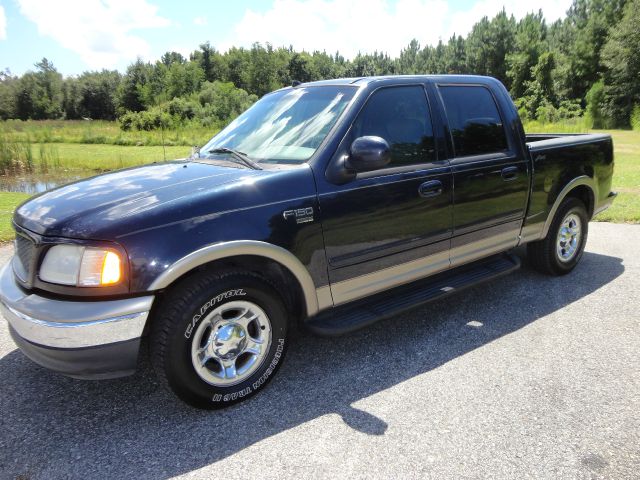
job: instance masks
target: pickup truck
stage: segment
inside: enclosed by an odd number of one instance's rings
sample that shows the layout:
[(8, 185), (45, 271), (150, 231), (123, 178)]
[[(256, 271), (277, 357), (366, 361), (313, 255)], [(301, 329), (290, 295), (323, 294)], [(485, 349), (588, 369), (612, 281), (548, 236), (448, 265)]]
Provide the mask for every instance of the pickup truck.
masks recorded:
[(78, 378), (111, 378), (134, 373), (141, 353), (146, 351), (161, 382), (187, 403), (200, 408), (221, 408), (245, 399), (264, 388), (282, 364), (293, 326), (299, 325), (319, 335), (344, 334), (410, 308), (515, 270), (521, 265), (511, 250), (526, 243), (529, 262), (535, 269), (550, 275), (567, 275), (581, 259), (591, 218), (612, 203), (613, 145), (609, 135), (526, 135), (508, 91), (499, 81), (488, 77), (441, 75), (336, 79), (300, 84), (267, 94), (188, 158), (108, 173), (51, 190), (23, 203), (14, 213), (15, 255), (0, 273), (0, 305), (14, 340), (27, 357), (49, 369)]

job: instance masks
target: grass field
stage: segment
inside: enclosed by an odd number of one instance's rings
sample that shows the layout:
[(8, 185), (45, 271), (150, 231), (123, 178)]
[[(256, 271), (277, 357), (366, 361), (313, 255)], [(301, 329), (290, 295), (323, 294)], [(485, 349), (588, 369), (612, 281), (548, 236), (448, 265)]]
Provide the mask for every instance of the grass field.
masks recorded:
[(16, 141), (28, 141), (32, 143), (61, 143), (102, 144), (132, 146), (159, 146), (163, 145), (174, 146), (184, 146), (203, 145), (217, 132), (218, 128), (206, 127), (195, 124), (163, 131), (122, 131), (118, 122), (103, 121), (65, 120), (23, 121), (17, 120), (0, 121), (0, 135)]
[[(156, 143), (149, 141), (139, 144), (120, 144), (107, 141), (101, 142), (80, 142), (81, 138), (74, 135), (74, 127), (61, 126), (52, 133), (49, 127), (40, 127), (39, 131), (34, 127), (30, 127), (34, 132), (28, 133), (20, 130), (8, 132), (8, 125), (16, 122), (0, 122), (0, 173), (10, 174), (17, 173), (43, 173), (59, 171), (104, 171), (166, 159), (182, 158), (190, 153), (192, 145), (203, 145), (206, 141), (173, 145), (168, 140), (164, 147), (159, 141)], [(118, 128), (114, 122), (98, 122), (105, 123), (104, 130)], [(135, 132), (136, 135), (148, 134), (150, 140), (154, 136), (158, 136), (158, 132)], [(56, 141), (46, 141), (51, 134)], [(18, 122), (19, 127), (25, 127)]]
[[(159, 161), (168, 160), (187, 157), (190, 153), (192, 148), (183, 146), (169, 146), (165, 147), (159, 146), (124, 146), (96, 144), (57, 143), (59, 144), (32, 144), (32, 150), (37, 172), (41, 170), (41, 159), (48, 156), (48, 170), (83, 171), (92, 172), (99, 172), (124, 168)], [(44, 151), (46, 155), (39, 155)]]
[(640, 223), (640, 131), (611, 131), (614, 143), (615, 158), (613, 190), (620, 193), (611, 207), (595, 217), (597, 221), (607, 221), (619, 223)]
[[(30, 163), (33, 172), (66, 172), (88, 176), (94, 173), (158, 161), (184, 157), (189, 154), (191, 144), (202, 145), (211, 135), (200, 132), (193, 135), (203, 135), (197, 142), (185, 142), (184, 146), (162, 146), (154, 145), (153, 135), (157, 136), (159, 132), (126, 132), (132, 142), (136, 135), (140, 136), (140, 144), (118, 145), (106, 140), (114, 139), (123, 134), (115, 122), (67, 122), (61, 121), (29, 122), (9, 121), (0, 123), (0, 157), (13, 155), (11, 148), (17, 148), (20, 159), (19, 165)], [(612, 207), (599, 215), (595, 220), (625, 223), (640, 223), (640, 131), (609, 131), (613, 135), (615, 150), (615, 171), (613, 189), (620, 194)], [(0, 192), (0, 242), (10, 240), (13, 236), (10, 226), (11, 215), (14, 208), (29, 195)], [(555, 132), (578, 133), (587, 131), (584, 122), (544, 125), (533, 122), (525, 125), (525, 132)], [(107, 139), (102, 143), (93, 142), (80, 143), (84, 139), (97, 137), (101, 136)], [(180, 138), (181, 132), (168, 132), (165, 138)]]
[(14, 211), (17, 206), (29, 197), (28, 194), (8, 192), (0, 192), (0, 242), (4, 242), (14, 239), (14, 233), (11, 224), (11, 219)]

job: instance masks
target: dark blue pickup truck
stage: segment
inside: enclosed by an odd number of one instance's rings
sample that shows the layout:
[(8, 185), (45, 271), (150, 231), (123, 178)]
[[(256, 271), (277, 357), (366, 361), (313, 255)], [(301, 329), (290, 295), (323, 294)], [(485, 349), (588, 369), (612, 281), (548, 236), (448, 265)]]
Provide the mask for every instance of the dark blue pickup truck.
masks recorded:
[(0, 303), (12, 336), (25, 355), (47, 368), (79, 378), (111, 378), (135, 371), (142, 339), (148, 339), (153, 365), (161, 381), (186, 402), (201, 408), (219, 408), (247, 398), (265, 386), (283, 362), (292, 323), (324, 336), (342, 334), (465, 287), (515, 270), (520, 261), (508, 251), (526, 243), (531, 265), (551, 275), (568, 274), (581, 259), (591, 218), (612, 203), (613, 146), (609, 135), (526, 135), (507, 90), (496, 79), (474, 76), (395, 76), (321, 81), (284, 88), (263, 97), (188, 159), (156, 164), (110, 173), (57, 188), (27, 201), (15, 211), (15, 256), (0, 274)]

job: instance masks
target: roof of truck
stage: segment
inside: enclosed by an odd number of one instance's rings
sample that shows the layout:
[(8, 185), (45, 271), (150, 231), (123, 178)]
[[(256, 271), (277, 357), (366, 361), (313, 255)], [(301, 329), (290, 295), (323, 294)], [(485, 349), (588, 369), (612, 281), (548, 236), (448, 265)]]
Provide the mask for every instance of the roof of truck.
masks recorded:
[(471, 80), (478, 83), (486, 83), (495, 79), (491, 77), (474, 75), (387, 75), (383, 76), (355, 77), (314, 81), (299, 84), (305, 86), (340, 85), (355, 85), (362, 86), (374, 82), (387, 80), (402, 79), (408, 80), (412, 79), (420, 81), (428, 80), (441, 82), (460, 83), (468, 82)]

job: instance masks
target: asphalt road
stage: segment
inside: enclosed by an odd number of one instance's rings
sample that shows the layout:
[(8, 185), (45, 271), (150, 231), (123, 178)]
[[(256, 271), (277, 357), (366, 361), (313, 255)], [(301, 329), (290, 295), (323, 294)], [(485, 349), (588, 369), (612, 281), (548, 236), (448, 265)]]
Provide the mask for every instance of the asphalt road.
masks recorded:
[[(0, 330), (0, 473), (2, 478), (216, 478), (484, 478), (543, 479), (640, 478), (640, 226), (594, 223), (582, 263), (571, 275), (560, 278), (543, 277), (528, 268), (339, 339), (325, 339), (298, 332), (282, 368), (267, 390), (246, 403), (220, 412), (203, 412), (185, 406), (157, 386), (147, 364), (130, 378), (97, 382), (78, 381), (53, 374), (31, 363), (14, 346), (4, 325)], [(10, 247), (0, 248), (0, 264), (10, 256)]]

